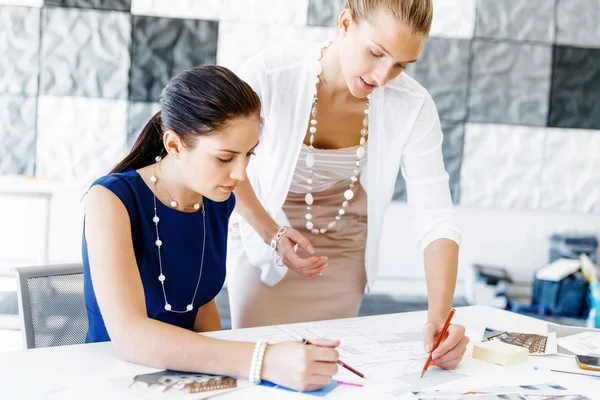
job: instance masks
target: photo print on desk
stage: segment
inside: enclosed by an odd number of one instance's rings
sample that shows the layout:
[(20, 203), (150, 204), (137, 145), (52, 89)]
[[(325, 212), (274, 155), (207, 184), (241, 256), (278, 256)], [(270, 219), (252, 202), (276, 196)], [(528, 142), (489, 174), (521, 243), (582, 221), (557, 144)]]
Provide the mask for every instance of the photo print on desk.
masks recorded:
[(486, 327), (482, 342), (496, 340), (521, 347), (528, 348), (530, 355), (542, 355), (557, 354), (557, 344), (556, 333), (549, 333), (545, 335), (530, 333), (509, 332)]

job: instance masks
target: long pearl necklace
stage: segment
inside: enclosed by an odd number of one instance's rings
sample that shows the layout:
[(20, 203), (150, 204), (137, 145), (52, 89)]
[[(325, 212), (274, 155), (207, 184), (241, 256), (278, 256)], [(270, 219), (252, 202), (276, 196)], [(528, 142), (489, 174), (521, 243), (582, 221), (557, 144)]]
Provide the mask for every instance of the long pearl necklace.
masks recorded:
[(363, 120), (363, 126), (360, 131), (361, 135), (359, 146), (356, 152), (356, 166), (350, 179), (349, 187), (344, 193), (344, 200), (334, 220), (329, 223), (326, 228), (317, 228), (312, 221), (312, 206), (314, 199), (312, 192), (313, 178), (313, 167), (315, 163), (314, 150), (313, 142), (317, 131), (317, 107), (318, 101), (317, 92), (320, 81), (319, 77), (322, 72), (322, 67), (320, 63), (324, 51), (332, 42), (328, 42), (322, 48), (318, 58), (320, 70), (315, 80), (315, 84), (314, 95), (312, 104), (310, 126), (309, 130), (310, 134), (309, 140), (308, 153), (305, 159), (305, 164), (309, 169), (308, 174), (309, 176), (306, 182), (308, 186), (308, 190), (305, 196), (305, 200), (307, 212), (305, 216), (306, 222), (306, 228), (312, 233), (316, 235), (325, 233), (336, 226), (337, 222), (340, 221), (349, 206), (349, 202), (354, 197), (354, 193), (353, 189), (358, 181), (359, 168), (361, 161), (365, 154), (366, 137), (368, 133), (368, 117), (371, 94), (367, 95), (367, 99), (366, 107), (364, 111), (365, 116)]
[[(155, 245), (157, 248), (159, 264), (159, 273), (158, 280), (160, 281), (165, 302), (164, 309), (170, 312), (177, 313), (186, 313), (191, 311), (195, 308), (193, 305), (196, 297), (202, 275), (206, 238), (206, 227), (204, 202), (194, 204), (193, 208), (197, 210), (201, 208), (203, 224), (203, 240), (201, 260), (199, 275), (195, 290), (191, 302), (186, 306), (186, 310), (173, 310), (171, 304), (168, 302), (166, 294), (165, 285), (166, 277), (163, 270), (161, 252), (161, 248), (163, 244), (162, 240), (160, 239), (158, 225), (160, 221), (157, 210), (157, 201), (155, 188), (153, 188), (154, 200), (154, 215), (152, 221), (154, 222), (156, 230), (156, 238)], [(159, 164), (159, 170), (161, 158), (159, 155), (155, 160), (156, 162), (153, 174), (150, 180), (154, 186), (158, 181), (155, 173), (156, 168), (156, 164)], [(179, 205), (176, 205), (171, 204), (174, 209)], [(161, 172), (161, 179), (163, 178), (162, 171)], [(172, 204), (173, 201), (169, 195)]]

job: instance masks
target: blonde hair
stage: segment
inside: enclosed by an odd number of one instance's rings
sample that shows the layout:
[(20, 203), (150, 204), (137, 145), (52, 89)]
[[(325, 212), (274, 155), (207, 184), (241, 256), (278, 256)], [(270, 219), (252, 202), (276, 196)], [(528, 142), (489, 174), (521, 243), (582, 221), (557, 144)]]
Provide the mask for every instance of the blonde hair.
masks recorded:
[(409, 25), (413, 33), (418, 33), (428, 35), (431, 27), (433, 16), (433, 7), (432, 0), (346, 0), (345, 8), (349, 10), (356, 21), (368, 20), (376, 11), (381, 10), (391, 13), (396, 19)]

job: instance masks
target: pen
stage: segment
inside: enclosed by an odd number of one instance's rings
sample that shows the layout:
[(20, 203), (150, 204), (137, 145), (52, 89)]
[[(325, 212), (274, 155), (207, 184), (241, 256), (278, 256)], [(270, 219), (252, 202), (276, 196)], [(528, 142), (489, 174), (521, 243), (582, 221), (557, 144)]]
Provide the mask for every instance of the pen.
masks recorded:
[(600, 378), (600, 375), (587, 373), (573, 372), (569, 371), (557, 370), (552, 369), (549, 371), (560, 373), (571, 374), (576, 375), (587, 376), (591, 377)]
[(433, 352), (437, 349), (447, 332), (451, 321), (455, 313), (455, 309), (452, 309), (449, 314), (442, 329), (439, 334), (437, 339), (432, 349), (431, 350), (426, 362), (424, 366), (422, 371), (421, 378), (423, 377), (430, 365), (432, 361), (432, 356)]
[[(338, 360), (337, 363), (355, 374), (362, 378), (366, 379), (364, 375), (360, 372), (347, 364), (344, 362), (340, 360)], [(302, 339), (302, 342), (308, 345), (312, 345), (314, 344), (306, 339)]]

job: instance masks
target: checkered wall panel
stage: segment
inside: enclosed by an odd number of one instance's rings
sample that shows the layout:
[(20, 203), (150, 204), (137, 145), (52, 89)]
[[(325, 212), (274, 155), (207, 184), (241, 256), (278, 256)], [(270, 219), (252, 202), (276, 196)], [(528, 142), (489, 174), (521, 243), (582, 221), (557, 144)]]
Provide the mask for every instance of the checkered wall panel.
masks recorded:
[[(0, 174), (19, 174), (58, 179), (77, 179), (89, 182), (109, 170), (113, 163), (124, 155), (147, 120), (157, 109), (158, 94), (173, 74), (198, 64), (217, 63), (236, 70), (248, 57), (266, 45), (309, 46), (335, 36), (335, 22), (345, 0), (49, 0), (0, 0), (0, 49), (4, 57), (0, 72)], [(429, 90), (437, 104), (445, 136), (443, 150), (454, 202), (468, 206), (510, 209), (600, 213), (600, 24), (600, 1), (594, 0), (435, 0), (435, 15), (431, 37), (418, 62), (407, 70)], [(406, 201), (406, 189), (400, 175), (393, 199)]]

